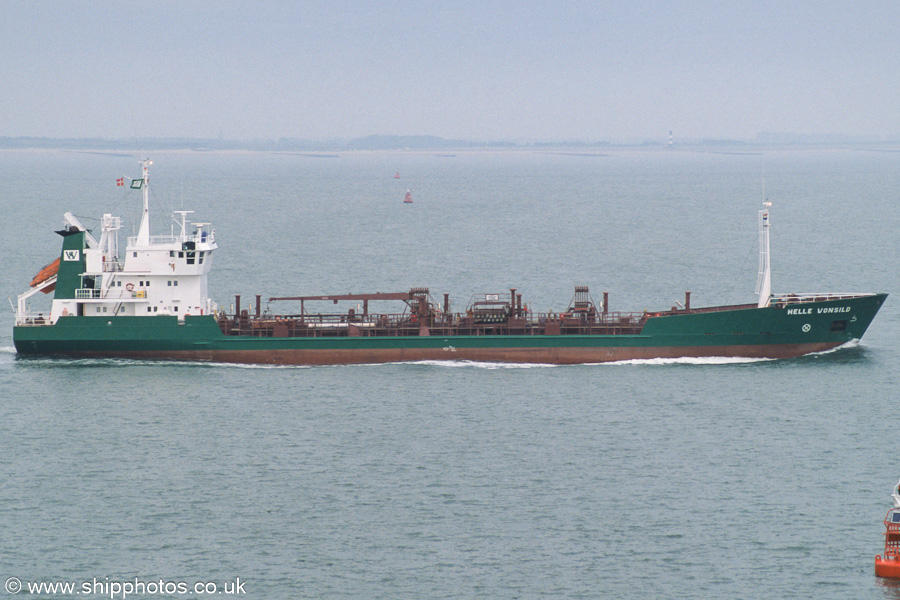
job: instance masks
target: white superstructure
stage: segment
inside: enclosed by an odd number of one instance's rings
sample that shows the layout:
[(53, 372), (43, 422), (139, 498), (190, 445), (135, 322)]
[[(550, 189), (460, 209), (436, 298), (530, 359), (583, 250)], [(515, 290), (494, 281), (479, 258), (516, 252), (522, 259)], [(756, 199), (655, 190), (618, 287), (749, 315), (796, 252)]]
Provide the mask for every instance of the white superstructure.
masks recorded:
[(35, 314), (28, 312), (27, 299), (38, 291), (51, 285), (63, 284), (65, 261), (83, 261), (83, 272), (75, 283), (74, 293), (61, 293), (58, 287), (49, 316), (40, 318), (42, 323), (53, 324), (62, 316), (73, 315), (91, 317), (175, 315), (182, 321), (186, 315), (210, 314), (216, 310), (216, 305), (208, 296), (207, 280), (216, 246), (215, 233), (208, 223), (188, 223), (187, 218), (193, 211), (177, 211), (179, 229), (168, 235), (151, 235), (149, 217), (149, 160), (142, 160), (143, 179), (133, 181), (131, 188), (141, 187), (143, 197), (143, 209), (137, 235), (128, 238), (123, 256), (118, 250), (118, 232), (121, 227), (121, 218), (107, 214), (102, 215), (100, 241), (96, 240), (71, 213), (65, 213), (65, 231), (84, 231), (83, 258), (78, 251), (63, 250), (59, 274), (18, 297), (17, 324), (35, 323)]

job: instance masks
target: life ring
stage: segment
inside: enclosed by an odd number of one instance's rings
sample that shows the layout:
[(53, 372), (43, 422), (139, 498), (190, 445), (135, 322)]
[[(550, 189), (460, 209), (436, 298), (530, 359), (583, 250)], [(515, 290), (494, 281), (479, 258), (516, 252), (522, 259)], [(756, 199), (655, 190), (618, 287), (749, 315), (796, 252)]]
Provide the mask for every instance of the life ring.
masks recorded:
[(133, 283), (129, 283), (125, 285), (127, 291), (133, 291), (134, 287)]

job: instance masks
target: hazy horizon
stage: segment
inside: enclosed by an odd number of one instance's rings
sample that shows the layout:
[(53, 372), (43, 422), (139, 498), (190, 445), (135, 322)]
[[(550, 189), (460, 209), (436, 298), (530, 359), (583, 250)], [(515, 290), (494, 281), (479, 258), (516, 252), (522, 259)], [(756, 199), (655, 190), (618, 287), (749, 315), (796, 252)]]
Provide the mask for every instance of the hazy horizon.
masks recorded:
[(897, 75), (900, 65), (900, 3), (883, 1), (854, 4), (839, 2), (634, 2), (569, 2), (558, 5), (529, 2), (426, 4), (403, 2), (232, 2), (88, 3), (7, 2), (0, 5), (3, 56), (0, 137), (92, 138), (345, 139), (377, 135), (428, 136), (471, 141), (618, 141), (666, 138), (670, 129), (675, 139), (752, 139), (762, 132), (882, 138), (900, 135)]

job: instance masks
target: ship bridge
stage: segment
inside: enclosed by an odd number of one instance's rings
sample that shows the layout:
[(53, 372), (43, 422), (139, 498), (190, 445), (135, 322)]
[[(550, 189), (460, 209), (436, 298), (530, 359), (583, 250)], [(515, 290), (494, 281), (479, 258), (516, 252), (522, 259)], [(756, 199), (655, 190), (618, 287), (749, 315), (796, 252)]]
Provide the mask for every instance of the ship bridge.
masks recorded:
[[(133, 182), (132, 188), (143, 190), (143, 212), (138, 234), (128, 238), (124, 254), (119, 254), (118, 231), (121, 227), (121, 217), (104, 214), (101, 220), (101, 238), (97, 241), (73, 214), (66, 212), (64, 229), (58, 232), (64, 239), (59, 271), (51, 282), (43, 282), (19, 297), (17, 324), (53, 324), (62, 316), (139, 316), (176, 315), (182, 321), (186, 315), (213, 313), (217, 307), (208, 296), (207, 278), (211, 267), (213, 252), (218, 248), (215, 239), (215, 231), (208, 222), (189, 222), (188, 217), (194, 211), (178, 210), (173, 217), (171, 231), (169, 235), (150, 235), (149, 188), (148, 161), (142, 161), (144, 177)], [(38, 291), (55, 291), (50, 316), (38, 322), (27, 310), (27, 300)]]

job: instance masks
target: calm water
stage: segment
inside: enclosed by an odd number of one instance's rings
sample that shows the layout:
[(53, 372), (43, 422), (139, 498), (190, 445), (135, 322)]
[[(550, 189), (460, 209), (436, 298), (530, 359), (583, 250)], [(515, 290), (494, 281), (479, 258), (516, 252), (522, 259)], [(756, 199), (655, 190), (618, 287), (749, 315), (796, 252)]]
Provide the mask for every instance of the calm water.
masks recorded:
[[(900, 590), (873, 577), (891, 487), (900, 476), (895, 410), (900, 359), (900, 303), (892, 296), (859, 346), (823, 355), (783, 361), (657, 361), (564, 367), (437, 363), (311, 368), (276, 368), (139, 362), (17, 359), (11, 345), (12, 310), (0, 313), (0, 475), (0, 578), (27, 581), (171, 581), (228, 583), (240, 577), (249, 598), (900, 598)], [(171, 208), (193, 208), (195, 220), (213, 222), (220, 245), (210, 283), (212, 296), (227, 307), (236, 294), (268, 296), (402, 290), (425, 285), (463, 309), (472, 293), (519, 289), (535, 311), (566, 308), (574, 285), (589, 285), (596, 298), (609, 290), (613, 310), (669, 308), (691, 289), (695, 305), (752, 300), (756, 274), (756, 214), (765, 188), (773, 206), (774, 291), (898, 291), (900, 153), (849, 151), (781, 152), (753, 155), (647, 151), (591, 156), (531, 152), (343, 154), (336, 158), (297, 155), (153, 153), (154, 233), (168, 233)], [(40, 267), (56, 257), (63, 211), (92, 219), (113, 211), (131, 225), (139, 197), (115, 187), (115, 178), (139, 173), (135, 156), (12, 152), (0, 154), (2, 289), (14, 301)], [(416, 203), (401, 204), (408, 188)]]

